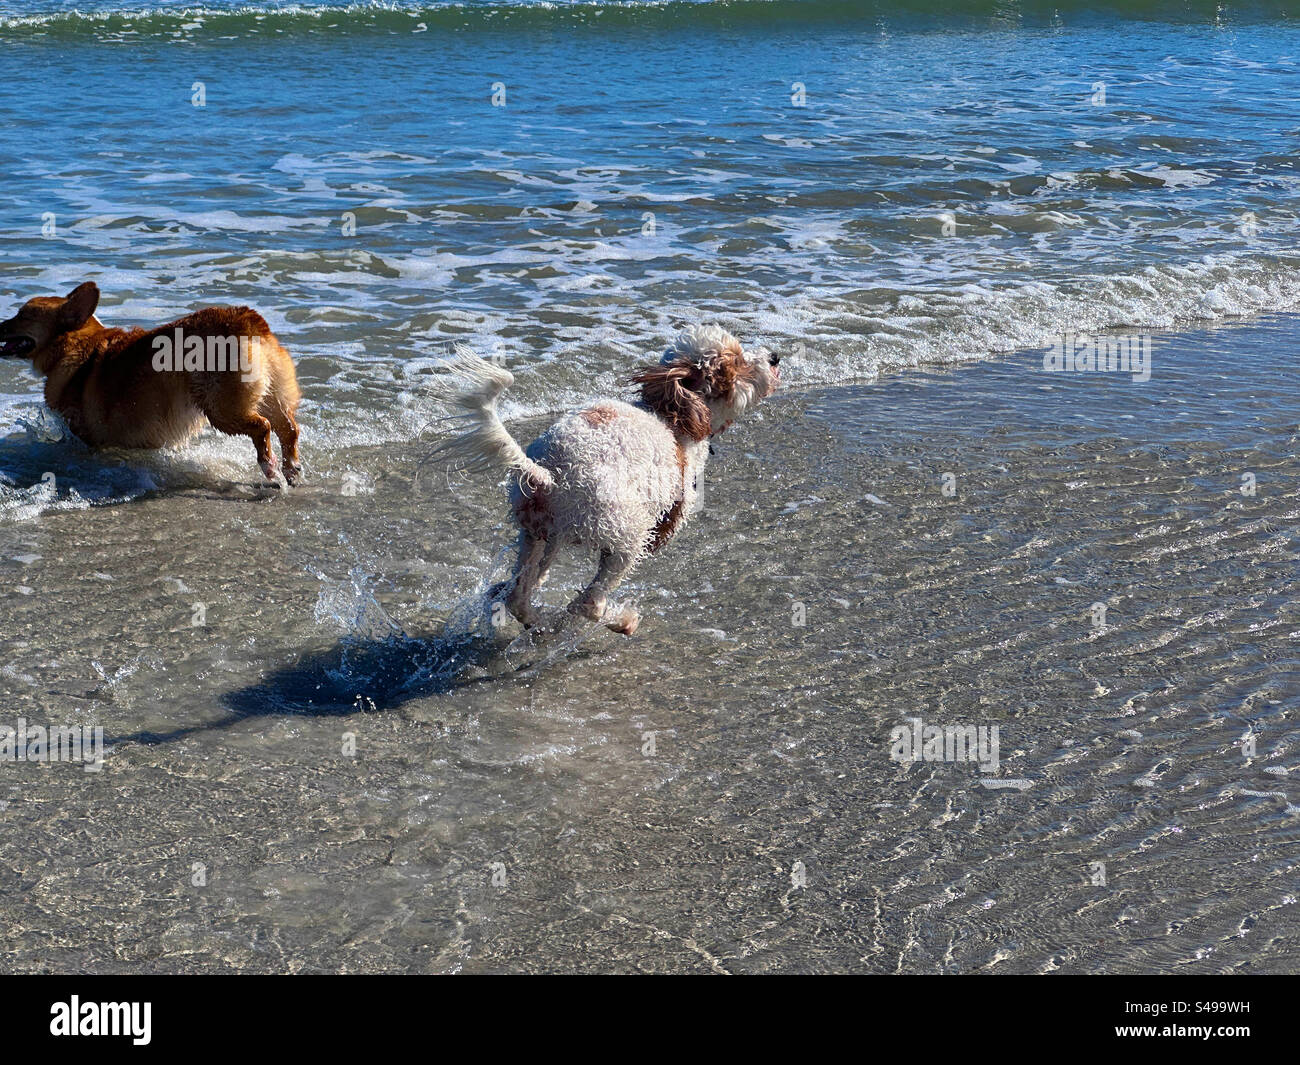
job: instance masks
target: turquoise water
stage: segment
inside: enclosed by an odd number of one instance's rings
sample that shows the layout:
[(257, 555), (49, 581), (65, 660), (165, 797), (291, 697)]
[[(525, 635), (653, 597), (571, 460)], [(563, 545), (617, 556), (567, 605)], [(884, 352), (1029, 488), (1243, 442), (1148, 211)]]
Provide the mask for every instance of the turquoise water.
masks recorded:
[[(684, 321), (711, 317), (789, 354), (791, 381), (832, 382), (869, 378), (885, 369), (972, 359), (1097, 327), (1157, 327), (1295, 306), (1300, 294), (1296, 207), (1300, 128), (1300, 28), (1283, 5), (1182, 4), (1168, 21), (1158, 5), (1079, 7), (1022, 3), (902, 4), (800, 2), (370, 5), (4, 3), (0, 3), (1, 307), (93, 277), (105, 292), (102, 318), (115, 324), (163, 320), (201, 302), (252, 302), (268, 317), (299, 358), (317, 465), (344, 443), (412, 440), (429, 421), (422, 384), (455, 338), (504, 354), (522, 375), (512, 414), (553, 411), (597, 383), (607, 387)], [(39, 407), (33, 380), (0, 366), (0, 432), (32, 420)], [(233, 445), (214, 441), (210, 460), (221, 465)]]

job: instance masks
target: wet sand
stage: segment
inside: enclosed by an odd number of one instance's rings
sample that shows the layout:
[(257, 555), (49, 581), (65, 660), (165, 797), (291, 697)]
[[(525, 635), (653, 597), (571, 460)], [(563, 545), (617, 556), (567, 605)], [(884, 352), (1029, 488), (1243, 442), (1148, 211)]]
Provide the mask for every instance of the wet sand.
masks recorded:
[[(304, 437), (312, 484), (282, 498), (175, 461), (168, 485), (140, 499), (0, 524), (0, 611), (6, 722), (99, 723), (111, 744), (102, 770), (0, 762), (0, 969), (7, 971), (1295, 972), (1300, 954), (1300, 792), (1294, 784), (1300, 688), (1296, 320), (1281, 317), (1154, 338), (1153, 378), (1043, 373), (1040, 352), (850, 386), (789, 391), (719, 440), (701, 516), (626, 588), (644, 617), (632, 640), (597, 629), (548, 660), (501, 650), (517, 633), (487, 626), (476, 590), (508, 542), (502, 490), (488, 476), (449, 482), (410, 446), (318, 450)], [(891, 730), (911, 719), (1000, 728), (1000, 767), (890, 760)], [(5, 473), (26, 485), (47, 469), (75, 482), (86, 460), (71, 446), (10, 439), (0, 446)], [(558, 566), (545, 595), (557, 607), (589, 570), (577, 559)], [(513, 423), (521, 438), (545, 422)]]

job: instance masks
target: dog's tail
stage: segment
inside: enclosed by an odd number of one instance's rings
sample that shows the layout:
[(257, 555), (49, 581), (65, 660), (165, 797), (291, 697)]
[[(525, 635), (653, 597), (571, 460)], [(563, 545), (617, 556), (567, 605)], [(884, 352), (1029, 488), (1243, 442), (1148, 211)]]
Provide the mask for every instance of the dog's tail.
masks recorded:
[(466, 347), (457, 345), (455, 359), (450, 365), (450, 374), (438, 381), (432, 389), (436, 398), (468, 411), (458, 419), (470, 423), (470, 429), (435, 447), (431, 457), (462, 469), (472, 471), (502, 466), (517, 472), (525, 485), (532, 490), (548, 488), (555, 483), (551, 472), (528, 457), (503, 425), (496, 408), (499, 398), (515, 381), (510, 372), (479, 357)]

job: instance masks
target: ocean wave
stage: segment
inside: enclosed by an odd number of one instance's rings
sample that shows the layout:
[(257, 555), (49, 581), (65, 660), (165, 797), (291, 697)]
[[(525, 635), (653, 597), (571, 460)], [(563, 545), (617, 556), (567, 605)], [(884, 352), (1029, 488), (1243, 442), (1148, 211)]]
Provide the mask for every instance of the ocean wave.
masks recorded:
[(1226, 254), (1202, 257), (1198, 262), (1154, 265), (1140, 270), (1051, 282), (967, 283), (945, 290), (866, 292), (847, 298), (841, 296), (783, 299), (754, 317), (754, 327), (766, 344), (770, 335), (783, 334), (798, 350), (786, 376), (794, 383), (842, 383), (921, 366), (966, 363), (1013, 351), (1048, 347), (1065, 333), (1166, 331), (1263, 313), (1300, 310), (1300, 256), (1285, 260)]
[(1102, 18), (1109, 12), (1131, 19), (1173, 22), (1206, 22), (1221, 25), (1226, 21), (1264, 20), (1288, 16), (1289, 6), (1280, 0), (1228, 5), (1207, 0), (1187, 0), (1173, 8), (1156, 0), (1132, 0), (1098, 4), (1079, 0), (951, 0), (939, 14), (930, 0), (650, 0), (483, 0), (479, 2), (407, 3), (373, 0), (340, 4), (246, 4), (127, 8), (89, 11), (77, 9), (28, 13), (0, 3), (0, 32), (8, 40), (36, 37), (117, 39), (123, 37), (237, 37), (307, 32), (405, 34), (480, 27), (580, 24), (614, 26), (689, 21), (693, 24), (779, 21), (893, 21), (954, 19), (997, 27), (1052, 24), (1065, 12)]
[[(1265, 313), (1300, 311), (1300, 257), (1224, 254), (1102, 275), (1014, 282), (989, 280), (927, 286), (816, 289), (775, 293), (755, 287), (745, 300), (645, 300), (603, 310), (598, 320), (568, 326), (541, 328), (526, 309), (479, 316), (448, 309), (442, 326), (454, 325), (455, 333), (410, 329), (347, 360), (332, 354), (329, 378), (307, 383), (301, 416), (310, 483), (326, 489), (340, 485), (355, 449), (395, 444), (430, 445), (447, 428), (429, 385), (459, 340), (503, 358), (518, 379), (501, 408), (511, 421), (555, 414), (591, 397), (627, 392), (630, 370), (658, 350), (677, 329), (693, 321), (720, 321), (750, 344), (761, 343), (783, 353), (787, 389), (862, 382), (913, 369), (979, 362), (1010, 351), (1046, 348), (1066, 333), (1162, 332)], [(0, 521), (23, 522), (45, 513), (114, 504), (150, 493), (192, 489), (216, 481), (247, 484), (257, 479), (248, 441), (207, 430), (188, 446), (161, 452), (91, 452), (68, 434), (35, 391), (0, 402)], [(288, 339), (300, 362), (323, 358), (323, 348), (302, 332)]]

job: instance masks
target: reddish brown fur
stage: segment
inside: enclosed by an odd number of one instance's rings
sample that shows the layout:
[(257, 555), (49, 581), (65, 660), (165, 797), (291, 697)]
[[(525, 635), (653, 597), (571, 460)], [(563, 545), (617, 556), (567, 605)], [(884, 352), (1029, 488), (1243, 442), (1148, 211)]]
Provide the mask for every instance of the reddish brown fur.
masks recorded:
[(753, 369), (745, 359), (739, 344), (735, 343), (727, 347), (715, 358), (708, 361), (703, 368), (705, 396), (728, 401), (738, 381), (752, 379), (754, 375)]
[(607, 405), (598, 405), (581, 412), (580, 416), (590, 425), (596, 428), (611, 424), (618, 417), (617, 410)]
[(729, 346), (701, 365), (684, 360), (642, 368), (630, 380), (641, 385), (641, 401), (678, 434), (699, 442), (713, 434), (710, 412), (705, 400), (729, 401), (738, 381), (753, 379), (754, 369), (747, 363), (739, 344)]
[[(685, 492), (683, 496), (661, 516), (652, 533), (648, 551), (653, 553), (673, 536), (683, 517)], [(679, 440), (676, 447), (678, 471), (685, 482), (687, 458), (685, 449)]]
[(710, 412), (699, 391), (702, 376), (696, 366), (671, 364), (642, 369), (632, 377), (632, 381), (642, 385), (641, 393), (642, 401), (675, 432), (696, 441), (706, 439), (710, 434)]
[(548, 539), (551, 534), (551, 517), (547, 498), (544, 491), (538, 491), (531, 495), (525, 494), (518, 499), (514, 508), (514, 515), (521, 529), (530, 535), (543, 540)]
[(656, 551), (673, 536), (682, 519), (684, 505), (684, 501), (678, 500), (659, 520), (653, 531), (648, 550), (651, 554)]
[[(163, 447), (183, 441), (206, 421), (222, 432), (252, 438), (263, 472), (272, 477), (276, 465), (269, 441), (272, 431), (279, 437), (286, 477), (294, 484), (302, 472), (297, 451), (299, 429), (295, 418), (300, 396), (292, 359), (259, 314), (248, 307), (208, 307), (151, 330), (106, 328), (93, 317), (99, 289), (87, 282), (65, 298), (39, 297), (27, 302), (15, 317), (0, 325), (0, 341), (23, 336), (37, 344), (26, 356), (46, 379), (45, 399), (81, 440), (94, 447)], [(173, 335), (178, 327), (186, 338), (258, 338), (261, 369), (247, 381), (238, 369), (155, 370), (153, 338)]]

